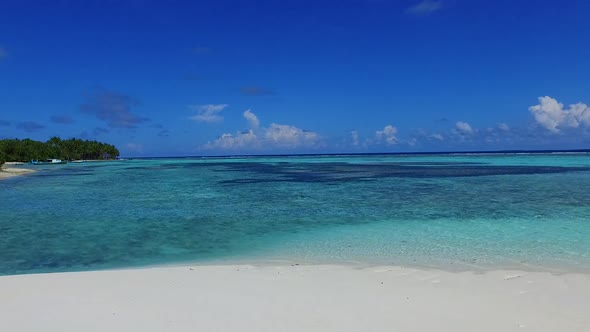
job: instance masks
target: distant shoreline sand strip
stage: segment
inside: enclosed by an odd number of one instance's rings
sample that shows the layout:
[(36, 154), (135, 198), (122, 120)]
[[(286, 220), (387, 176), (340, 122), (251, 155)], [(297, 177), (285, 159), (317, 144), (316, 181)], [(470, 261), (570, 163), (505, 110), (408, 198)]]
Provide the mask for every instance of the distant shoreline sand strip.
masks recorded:
[(457, 331), (583, 331), (590, 327), (587, 309), (590, 305), (590, 274), (559, 274), (498, 270), (481, 274), (470, 272), (455, 273), (436, 270), (421, 270), (396, 266), (386, 266), (360, 269), (347, 266), (329, 265), (293, 265), (263, 266), (237, 265), (162, 267), (142, 269), (0, 276), (0, 321), (5, 330), (34, 331), (45, 330), (69, 332), (84, 330), (101, 331), (278, 331)]
[(17, 163), (7, 163), (1, 167), (0, 168), (0, 179), (4, 179), (17, 176), (28, 174), (35, 172), (35, 170), (34, 170), (23, 168), (6, 167), (6, 165), (18, 165)]

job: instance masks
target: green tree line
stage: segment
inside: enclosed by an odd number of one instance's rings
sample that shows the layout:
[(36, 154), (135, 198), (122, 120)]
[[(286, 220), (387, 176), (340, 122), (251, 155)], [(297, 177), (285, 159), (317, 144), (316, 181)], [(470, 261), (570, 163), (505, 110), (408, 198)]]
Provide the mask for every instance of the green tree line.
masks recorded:
[(8, 139), (0, 140), (0, 165), (7, 161), (14, 161), (27, 162), (33, 160), (42, 160), (54, 158), (65, 160), (89, 160), (112, 159), (119, 157), (119, 151), (115, 146), (108, 144), (96, 141), (83, 140), (75, 138), (64, 140), (57, 137), (53, 137), (45, 142), (36, 141), (29, 139)]

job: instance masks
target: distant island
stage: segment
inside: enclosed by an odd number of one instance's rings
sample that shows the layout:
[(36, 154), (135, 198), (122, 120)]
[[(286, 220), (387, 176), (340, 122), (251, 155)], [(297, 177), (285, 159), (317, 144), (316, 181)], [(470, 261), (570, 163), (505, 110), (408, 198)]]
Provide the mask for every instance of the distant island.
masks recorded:
[(84, 140), (74, 138), (63, 140), (58, 137), (52, 137), (48, 141), (44, 142), (28, 139), (6, 139), (0, 140), (0, 166), (6, 162), (28, 162), (32, 160), (60, 159), (65, 160), (106, 160), (118, 158), (120, 154), (118, 149), (113, 145), (96, 141)]

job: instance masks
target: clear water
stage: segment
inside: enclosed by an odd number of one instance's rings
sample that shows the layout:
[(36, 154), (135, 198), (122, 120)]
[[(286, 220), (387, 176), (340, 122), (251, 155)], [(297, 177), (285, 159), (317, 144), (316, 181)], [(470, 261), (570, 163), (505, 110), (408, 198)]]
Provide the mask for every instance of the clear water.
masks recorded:
[(263, 264), (267, 262), (385, 264), (434, 267), (446, 269), (485, 269), (508, 268), (555, 271), (590, 271), (590, 154), (548, 154), (541, 155), (337, 156), (135, 160), (42, 166), (34, 174), (0, 181), (0, 274), (10, 274), (101, 269), (187, 262), (206, 263), (244, 263)]

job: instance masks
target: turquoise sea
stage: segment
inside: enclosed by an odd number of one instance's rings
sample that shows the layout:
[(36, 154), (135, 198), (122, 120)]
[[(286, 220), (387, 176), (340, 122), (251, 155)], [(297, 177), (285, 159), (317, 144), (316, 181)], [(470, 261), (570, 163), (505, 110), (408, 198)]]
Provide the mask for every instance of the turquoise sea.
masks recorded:
[(51, 166), (38, 166), (36, 174), (0, 180), (0, 274), (12, 274), (100, 269), (181, 263), (210, 264), (241, 263), (264, 264), (327, 263), (373, 265), (387, 264), (460, 270), (482, 270), (504, 268), (551, 271), (590, 271), (590, 154), (447, 154), (443, 155), (377, 155), (154, 159), (75, 163)]

